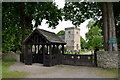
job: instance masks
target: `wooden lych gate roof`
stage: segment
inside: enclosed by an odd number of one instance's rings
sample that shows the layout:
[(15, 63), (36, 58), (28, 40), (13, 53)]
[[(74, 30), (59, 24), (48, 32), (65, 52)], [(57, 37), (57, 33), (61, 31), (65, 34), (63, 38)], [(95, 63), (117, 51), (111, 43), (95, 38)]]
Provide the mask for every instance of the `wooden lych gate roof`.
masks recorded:
[(24, 43), (28, 42), (31, 38), (31, 37), (33, 34), (33, 33), (37, 32), (37, 33), (42, 35), (47, 41), (51, 43), (55, 43), (66, 44), (63, 40), (58, 37), (55, 33), (44, 30), (40, 29), (35, 29), (24, 41)]

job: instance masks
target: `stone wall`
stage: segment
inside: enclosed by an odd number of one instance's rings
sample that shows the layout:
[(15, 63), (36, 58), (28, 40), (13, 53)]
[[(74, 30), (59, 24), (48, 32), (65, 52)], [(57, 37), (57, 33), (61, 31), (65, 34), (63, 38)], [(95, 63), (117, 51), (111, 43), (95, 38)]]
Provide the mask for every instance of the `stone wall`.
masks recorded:
[(20, 62), (20, 56), (21, 52), (19, 51), (18, 51), (15, 53), (11, 51), (7, 53), (3, 53), (2, 55), (3, 59), (12, 60), (14, 60)]
[(120, 50), (119, 52), (117, 51), (98, 51), (97, 54), (97, 63), (98, 67), (107, 68), (118, 68), (119, 57), (117, 56), (120, 54)]

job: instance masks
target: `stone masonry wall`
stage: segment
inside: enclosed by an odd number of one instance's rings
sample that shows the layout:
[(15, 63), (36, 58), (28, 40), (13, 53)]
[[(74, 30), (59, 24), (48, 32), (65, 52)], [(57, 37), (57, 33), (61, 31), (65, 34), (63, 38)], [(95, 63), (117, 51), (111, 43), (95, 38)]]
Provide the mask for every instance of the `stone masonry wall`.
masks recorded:
[(22, 52), (18, 51), (15, 53), (11, 51), (7, 53), (3, 53), (2, 56), (4, 59), (12, 60), (16, 60), (16, 61), (20, 62), (20, 53)]
[(98, 67), (107, 68), (118, 68), (119, 57), (117, 56), (120, 54), (120, 50), (119, 52), (117, 51), (98, 51), (97, 54), (97, 63)]

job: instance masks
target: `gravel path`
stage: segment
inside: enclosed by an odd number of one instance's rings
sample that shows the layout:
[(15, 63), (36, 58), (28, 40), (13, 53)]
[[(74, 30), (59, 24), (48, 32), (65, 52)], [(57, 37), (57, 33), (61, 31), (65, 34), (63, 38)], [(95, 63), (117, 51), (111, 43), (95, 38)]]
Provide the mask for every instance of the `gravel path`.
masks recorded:
[(100, 68), (91, 67), (79, 66), (62, 65), (58, 65), (51, 67), (45, 67), (41, 64), (35, 63), (32, 65), (26, 65), (22, 63), (18, 62), (16, 62), (8, 69), (11, 71), (18, 71), (23, 72), (27, 72), (30, 74), (26, 77), (29, 78), (112, 78), (116, 77), (117, 74), (114, 74), (114, 75), (111, 73), (107, 72)]

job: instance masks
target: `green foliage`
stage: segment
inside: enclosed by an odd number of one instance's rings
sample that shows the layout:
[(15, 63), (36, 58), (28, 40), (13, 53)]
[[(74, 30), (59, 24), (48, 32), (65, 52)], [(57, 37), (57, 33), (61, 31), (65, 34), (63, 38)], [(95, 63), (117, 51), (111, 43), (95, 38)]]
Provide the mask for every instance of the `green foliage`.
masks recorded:
[(65, 31), (63, 30), (59, 31), (57, 34), (58, 36), (65, 35)]
[(21, 32), (22, 31), (18, 30), (18, 27), (9, 27), (3, 31), (2, 32), (2, 37), (3, 43), (2, 41), (3, 48), (2, 46), (3, 52), (8, 51), (12, 51), (19, 50), (21, 46), (21, 35), (22, 37)]
[(102, 13), (101, 14), (101, 9), (100, 5), (102, 5), (100, 3), (92, 2), (67, 2), (65, 3), (64, 12), (65, 20), (71, 20), (73, 24), (73, 25), (78, 26), (83, 22), (88, 19), (92, 18), (96, 19), (100, 18)]
[[(3, 31), (2, 35), (3, 39), (2, 38), (3, 42), (3, 52), (7, 51), (11, 51), (11, 50), (13, 51), (20, 50), (21, 46), (22, 46), (22, 42), (25, 38), (26, 36), (32, 32), (33, 28), (34, 27), (37, 27), (42, 24), (41, 23), (43, 19), (47, 20), (46, 23), (49, 24), (49, 27), (54, 28), (55, 28), (56, 25), (58, 25), (58, 21), (61, 20), (62, 20), (62, 14), (63, 14), (61, 9), (58, 9), (58, 8), (54, 3), (50, 2), (32, 2), (34, 3), (28, 2), (7, 2), (2, 3), (2, 22), (3, 20), (2, 29)], [(34, 26), (32, 25), (32, 21), (36, 22)]]
[(86, 41), (81, 37), (80, 36), (81, 48), (82, 49), (86, 48)]
[(100, 35), (96, 35), (92, 38), (94, 39), (92, 39), (87, 42), (87, 46), (88, 45), (90, 49), (99, 48), (103, 48), (103, 41), (102, 37), (98, 36)]
[(86, 32), (87, 45), (90, 49), (99, 48), (103, 48), (103, 40), (102, 31), (99, 26), (96, 25), (95, 27), (94, 24), (95, 22), (94, 21), (90, 21), (88, 25), (88, 29), (89, 29), (87, 34)]
[(93, 38), (94, 38), (95, 35), (97, 35), (101, 36), (102, 31), (99, 26), (96, 25), (95, 27), (94, 24), (96, 22), (90, 21), (88, 25), (89, 32), (86, 34), (87, 40), (89, 40)]
[[(38, 27), (36, 26), (41, 25), (42, 20), (45, 19), (48, 21), (46, 23), (50, 24), (49, 25), (49, 27), (55, 28), (56, 25), (58, 25), (58, 21), (61, 20), (62, 20), (61, 14), (62, 16), (62, 10), (57, 8), (57, 6), (51, 2), (38, 2), (40, 3), (35, 2), (33, 3), (29, 2), (25, 3), (26, 2), (22, 3), (12, 2), (10, 3), (3, 3), (3, 20), (4, 24), (2, 24), (5, 26), (2, 28), (6, 27), (5, 25), (7, 25), (11, 23), (11, 26), (13, 23), (13, 25), (17, 24), (15, 25), (19, 25), (21, 20), (20, 19), (21, 14), (20, 13), (19, 9), (21, 9), (21, 4), (22, 6), (22, 10), (23, 8), (24, 13), (22, 13), (24, 18), (25, 18), (25, 21), (28, 22), (27, 24), (30, 29), (32, 29), (29, 27), (33, 27), (31, 25), (33, 24), (31, 23), (33, 19), (35, 22), (35, 27)], [(6, 23), (8, 22), (8, 24), (5, 24)]]

